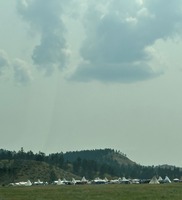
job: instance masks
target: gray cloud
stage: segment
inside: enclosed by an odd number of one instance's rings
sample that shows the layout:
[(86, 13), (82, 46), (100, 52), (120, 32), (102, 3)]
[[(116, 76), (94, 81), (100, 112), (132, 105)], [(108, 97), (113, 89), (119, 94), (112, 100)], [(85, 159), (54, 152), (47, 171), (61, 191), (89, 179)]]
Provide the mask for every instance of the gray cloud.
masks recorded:
[(30, 68), (25, 61), (24, 61), (20, 59), (16, 59), (13, 64), (14, 76), (15, 81), (18, 83), (22, 84), (26, 84), (32, 80), (32, 76), (31, 73)]
[(25, 0), (23, 1), (17, 1), (17, 7), (20, 14), (22, 15), (23, 19), (29, 22), (31, 26), (32, 30), (40, 34), (40, 44), (35, 47), (33, 53), (32, 58), (34, 62), (38, 67), (38, 68), (45, 69), (46, 72), (52, 72), (55, 65), (61, 68), (65, 66), (67, 58), (67, 54), (65, 52), (66, 47), (67, 49), (66, 42), (64, 36), (66, 30), (64, 25), (61, 19), (62, 9), (62, 5), (67, 1), (53, 0), (55, 1), (45, 0)]
[(5, 51), (0, 49), (0, 75), (1, 75), (5, 68), (9, 66), (9, 60), (7, 55)]
[(30, 81), (32, 80), (31, 69), (26, 62), (20, 59), (16, 59), (13, 61), (11, 61), (8, 57), (7, 53), (3, 50), (0, 50), (0, 74), (1, 76), (2, 72), (7, 73), (5, 74), (9, 76), (13, 76), (13, 77), (16, 83), (21, 84), (26, 84)]
[(106, 13), (101, 12), (98, 8), (97, 5), (88, 7), (88, 11), (85, 15), (85, 20), (86, 38), (82, 45), (80, 52), (82, 57), (88, 64), (81, 63), (73, 75), (72, 78), (76, 80), (92, 80), (130, 82), (148, 79), (158, 76), (160, 73), (153, 72), (148, 63), (152, 57), (146, 50), (146, 48), (154, 44), (157, 39), (164, 39), (172, 36), (181, 25), (181, 19), (182, 15), (181, 10), (181, 0), (167, 2), (163, 0), (148, 0), (138, 3), (133, 1), (122, 1), (112, 0), (108, 5)]
[(137, 64), (128, 64), (130, 63), (122, 64), (109, 64), (105, 63), (97, 64), (94, 63), (93, 65), (91, 64), (81, 64), (77, 70), (76, 74), (73, 74), (72, 79), (79, 81), (86, 81), (84, 82), (95, 80), (101, 80), (104, 82), (115, 82), (130, 83), (151, 78), (153, 78), (156, 76), (162, 74), (160, 73), (154, 73), (146, 63), (142, 64), (143, 63)]
[(144, 80), (158, 76), (162, 74), (152, 70), (149, 64), (152, 56), (147, 49), (155, 43), (159, 39), (166, 39), (173, 36), (181, 27), (182, 16), (181, 7), (181, 0), (171, 1), (167, 3), (165, 0), (130, 0), (126, 1), (110, 0), (89, 1), (71, 0), (19, 0), (17, 4), (18, 11), (24, 20), (28, 22), (31, 26), (32, 30), (40, 35), (40, 43), (34, 47), (32, 58), (38, 69), (43, 69), (49, 74), (57, 67), (61, 69), (68, 65), (69, 57), (69, 51), (67, 45), (70, 42), (65, 40), (70, 38), (66, 36), (70, 24), (67, 26), (65, 19), (75, 16), (75, 20), (80, 20), (85, 32), (79, 53), (83, 61), (77, 66), (70, 79), (82, 81), (90, 80), (129, 82)]

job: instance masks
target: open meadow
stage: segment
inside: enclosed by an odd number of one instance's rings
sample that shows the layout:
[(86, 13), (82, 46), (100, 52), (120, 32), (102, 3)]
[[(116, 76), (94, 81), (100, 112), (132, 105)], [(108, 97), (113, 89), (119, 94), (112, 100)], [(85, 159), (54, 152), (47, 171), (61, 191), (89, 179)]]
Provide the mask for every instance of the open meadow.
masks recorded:
[(0, 200), (66, 200), (122, 200), (155, 200), (163, 200), (161, 199), (170, 200), (177, 200), (182, 199), (182, 184), (163, 184), (159, 185), (141, 184), (136, 185), (132, 184), (131, 185), (113, 184), (113, 185), (110, 184), (106, 185), (95, 185), (61, 186), (42, 186), (20, 187), (0, 187)]

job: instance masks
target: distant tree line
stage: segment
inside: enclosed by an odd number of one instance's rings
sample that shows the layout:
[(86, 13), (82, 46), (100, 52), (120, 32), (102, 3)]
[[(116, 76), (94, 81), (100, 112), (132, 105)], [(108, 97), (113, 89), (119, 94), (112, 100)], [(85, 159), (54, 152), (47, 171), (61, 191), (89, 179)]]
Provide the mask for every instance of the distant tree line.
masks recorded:
[[(42, 152), (34, 153), (30, 151), (25, 152), (22, 147), (18, 152), (0, 149), (0, 160), (7, 160), (9, 161), (13, 160), (16, 164), (17, 168), (21, 160), (30, 160), (44, 162), (48, 163), (51, 166), (55, 166), (65, 170), (79, 176), (84, 176), (88, 178), (88, 179), (92, 179), (98, 176), (102, 178), (107, 177), (122, 177), (124, 176), (128, 178), (138, 178), (142, 179), (146, 178), (150, 178), (155, 175), (163, 177), (167, 175), (171, 178), (182, 177), (182, 169), (174, 166), (173, 167), (155, 166), (143, 166), (135, 163), (131, 161), (131, 164), (125, 154), (121, 153), (120, 151), (116, 151), (111, 149), (87, 150), (83, 151), (53, 153), (48, 155)], [(0, 165), (0, 174), (7, 172), (9, 170), (9, 174), (13, 176), (14, 171), (16, 170), (16, 166), (11, 170), (7, 165)], [(124, 163), (122, 163), (117, 159), (122, 159)], [(124, 162), (125, 160), (128, 162)]]

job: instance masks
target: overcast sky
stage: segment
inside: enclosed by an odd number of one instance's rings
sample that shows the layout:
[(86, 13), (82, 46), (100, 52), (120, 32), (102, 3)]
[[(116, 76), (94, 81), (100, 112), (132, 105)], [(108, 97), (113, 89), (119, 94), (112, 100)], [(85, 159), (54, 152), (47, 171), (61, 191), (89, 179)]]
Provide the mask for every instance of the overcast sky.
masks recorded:
[(27, 151), (31, 150), (35, 152), (41, 151), (48, 153), (101, 148), (111, 148), (122, 152), (135, 162), (146, 165), (170, 164), (182, 167), (181, 150), (182, 132), (182, 68), (181, 64), (182, 40), (182, 0), (169, 1), (163, 0), (40, 0), (12, 0), (6, 1), (0, 0), (0, 7), (0, 137), (0, 148), (17, 151), (22, 147)]

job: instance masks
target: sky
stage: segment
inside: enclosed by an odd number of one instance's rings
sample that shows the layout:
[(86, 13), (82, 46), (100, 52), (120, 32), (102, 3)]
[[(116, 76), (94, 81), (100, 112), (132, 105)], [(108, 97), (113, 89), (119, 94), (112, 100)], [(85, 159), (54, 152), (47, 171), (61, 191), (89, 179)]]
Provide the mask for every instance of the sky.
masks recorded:
[(169, 1), (163, 0), (91, 0), (12, 0), (6, 1), (0, 0), (0, 138), (0, 148), (18, 151), (22, 146), (27, 151), (51, 153), (91, 149), (111, 148), (123, 152), (132, 160), (143, 165), (157, 165), (168, 164), (182, 167), (181, 153), (182, 129), (182, 95), (181, 91), (182, 79), (181, 53), (182, 47), (182, 0)]

